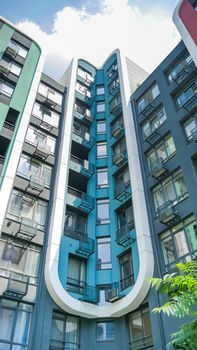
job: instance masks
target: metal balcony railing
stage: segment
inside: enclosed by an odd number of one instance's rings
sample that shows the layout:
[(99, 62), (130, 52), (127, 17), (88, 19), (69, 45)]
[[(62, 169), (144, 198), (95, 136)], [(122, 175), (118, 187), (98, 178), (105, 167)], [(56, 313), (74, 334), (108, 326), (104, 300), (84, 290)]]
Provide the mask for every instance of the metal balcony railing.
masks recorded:
[(2, 294), (8, 298), (22, 299), (27, 293), (28, 289), (29, 277), (16, 273), (10, 273), (10, 276), (8, 281), (7, 290)]
[(134, 283), (134, 275), (133, 273), (131, 274), (127, 276), (126, 276), (120, 280), (120, 290), (123, 290), (133, 285)]
[(120, 292), (119, 284), (118, 282), (114, 282), (109, 288), (106, 288), (105, 293), (105, 298), (107, 302), (112, 302), (110, 303), (114, 302), (122, 297), (121, 293)]
[(164, 178), (169, 173), (162, 158), (160, 157), (153, 162), (151, 162), (150, 167), (150, 172), (151, 176), (155, 178), (160, 180)]
[(87, 238), (87, 234), (85, 230), (84, 229), (77, 226), (74, 226), (72, 227), (67, 224), (65, 224), (64, 231), (65, 235), (69, 236), (75, 239), (79, 240), (84, 238), (85, 239)]
[(73, 205), (87, 213), (89, 213), (94, 207), (94, 198), (81, 191), (74, 189), (76, 188), (68, 187), (68, 193), (75, 197), (77, 198), (75, 199), (79, 199), (79, 201), (73, 202)]
[(113, 156), (113, 163), (118, 166), (121, 166), (124, 162), (125, 161), (127, 160), (127, 154), (126, 150), (124, 151), (114, 151)]
[(18, 53), (18, 49), (17, 45), (11, 42), (10, 42), (7, 47), (5, 51), (5, 54), (11, 58), (15, 58), (16, 57)]
[[(54, 341), (55, 345), (50, 345), (49, 350), (78, 350), (80, 349), (80, 345), (79, 343), (66, 341), (65, 342), (61, 341), (57, 341), (56, 338)], [(50, 341), (53, 342), (53, 340)]]
[(179, 84), (189, 75), (193, 72), (196, 68), (194, 61), (191, 60), (186, 66), (182, 69), (173, 77), (171, 82), (173, 81), (177, 83), (178, 84)]
[(150, 335), (137, 339), (133, 340), (128, 344), (130, 345), (129, 350), (149, 350), (147, 349), (151, 350), (151, 349), (153, 350), (153, 344), (152, 335)]
[[(189, 112), (197, 106), (197, 84), (194, 85), (196, 86), (192, 89), (194, 89), (193, 93), (189, 98), (189, 94), (188, 93), (188, 97), (186, 97), (184, 102), (182, 102), (178, 105), (178, 109), (183, 108), (187, 111)], [(194, 86), (189, 87), (191, 88)]]
[(125, 183), (122, 181), (123, 182), (118, 182), (116, 185), (115, 191), (115, 195), (116, 199), (122, 202), (124, 202), (129, 196), (130, 198), (131, 193), (130, 186), (130, 182)]
[(27, 241), (30, 241), (36, 236), (37, 232), (38, 222), (34, 220), (25, 217), (21, 217), (21, 219), (19, 229), (17, 233), (16, 232), (16, 236)]
[(123, 122), (120, 122), (118, 121), (114, 123), (111, 128), (111, 133), (113, 137), (118, 138), (124, 133), (124, 126)]
[(98, 295), (97, 290), (95, 287), (88, 285), (83, 281), (78, 280), (70, 277), (67, 277), (67, 290), (68, 290), (75, 293), (83, 295), (81, 296), (81, 300), (93, 303), (97, 303), (98, 299)]
[(151, 113), (157, 108), (159, 104), (159, 100), (158, 97), (160, 95), (157, 95), (157, 97), (156, 97), (151, 101), (146, 100), (144, 104), (144, 105), (140, 111), (140, 113), (144, 115), (146, 118)]
[(178, 213), (175, 208), (173, 204), (173, 201), (170, 200), (166, 202), (161, 206), (157, 209), (159, 218), (159, 221), (164, 224), (168, 225), (172, 223), (173, 223), (179, 219), (179, 217)]
[(86, 258), (87, 258), (92, 254), (94, 253), (95, 247), (95, 243), (93, 239), (89, 238), (86, 236), (81, 236), (79, 242), (79, 247), (76, 251), (77, 254)]
[(128, 223), (122, 226), (117, 230), (116, 235), (116, 240), (118, 244), (125, 247), (131, 244), (131, 243), (135, 241), (135, 240), (134, 236), (131, 235), (131, 231), (135, 228), (135, 224), (134, 220), (133, 220)]

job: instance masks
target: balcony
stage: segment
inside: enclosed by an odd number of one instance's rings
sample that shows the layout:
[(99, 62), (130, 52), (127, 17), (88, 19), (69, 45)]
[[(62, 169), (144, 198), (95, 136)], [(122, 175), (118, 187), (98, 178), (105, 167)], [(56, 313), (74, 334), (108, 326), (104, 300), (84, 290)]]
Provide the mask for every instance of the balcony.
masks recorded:
[(133, 273), (121, 279), (120, 280), (120, 289), (121, 291), (128, 288), (133, 285), (134, 285), (134, 275)]
[(122, 101), (118, 102), (115, 106), (110, 109), (110, 112), (113, 116), (118, 117), (122, 112), (122, 102), (120, 102)]
[(186, 99), (186, 101), (179, 105), (178, 108), (179, 109), (183, 107), (185, 110), (189, 112), (194, 109), (197, 105), (197, 91), (195, 91), (191, 97)]
[(0, 76), (5, 77), (7, 77), (10, 71), (10, 63), (7, 62), (3, 60), (0, 60)]
[(109, 95), (114, 96), (119, 93), (120, 93), (120, 86), (119, 81), (116, 80), (116, 82), (115, 80), (113, 84), (112, 82), (112, 87), (110, 84), (109, 91)]
[(115, 198), (121, 202), (123, 202), (130, 197), (131, 193), (130, 182), (126, 183), (125, 184), (122, 180), (122, 182), (118, 182), (116, 185), (115, 192)]
[(193, 139), (193, 141), (197, 143), (197, 126), (191, 130), (191, 134)]
[(134, 235), (131, 231), (135, 228), (135, 223), (133, 219), (132, 221), (122, 226), (117, 230), (116, 234), (116, 238), (117, 244), (122, 245), (120, 246), (126, 247), (130, 245), (131, 243), (135, 241), (135, 233)]
[(109, 84), (118, 77), (118, 68), (114, 68), (116, 67), (112, 68), (108, 74), (108, 80), (109, 78), (108, 83)]
[(88, 109), (84, 109), (84, 110), (77, 106), (75, 106), (74, 112), (74, 116), (78, 119), (83, 121), (89, 124), (90, 125), (94, 120), (94, 118), (90, 110)]
[(15, 59), (18, 53), (18, 48), (16, 44), (10, 42), (5, 51), (6, 56), (7, 56), (12, 59)]
[(88, 213), (92, 210), (94, 209), (94, 198), (81, 191), (74, 189), (76, 188), (68, 187), (68, 194), (72, 197), (70, 198), (72, 202), (71, 205), (75, 207), (86, 213)]
[(27, 293), (28, 289), (29, 277), (16, 273), (10, 273), (10, 276), (8, 282), (7, 289), (3, 294), (6, 298), (15, 299), (19, 300), (23, 298)]
[(40, 176), (33, 174), (30, 177), (28, 187), (27, 185), (27, 190), (33, 194), (39, 196), (40, 194), (44, 189), (45, 184), (45, 180), (40, 177)]
[(150, 115), (158, 106), (159, 105), (159, 101), (157, 97), (156, 98), (151, 101), (151, 102), (147, 100), (146, 99), (144, 107), (145, 108), (141, 109), (140, 113), (144, 115), (144, 117), (146, 117)]
[(150, 172), (151, 176), (159, 180), (161, 180), (167, 176), (169, 172), (165, 165), (165, 164), (162, 158), (160, 157), (153, 162), (151, 162), (150, 167)]
[(74, 127), (73, 131), (73, 135), (72, 140), (78, 143), (83, 145), (85, 147), (89, 149), (91, 149), (93, 146), (95, 142), (95, 140), (93, 136), (92, 136), (87, 132), (83, 130), (76, 130)]
[(98, 299), (98, 295), (97, 290), (95, 287), (88, 285), (83, 281), (80, 281), (76, 279), (70, 278), (72, 277), (67, 277), (67, 290), (74, 293), (81, 294), (81, 296), (80, 300), (85, 301), (92, 303), (97, 303)]
[(107, 302), (111, 302), (112, 303), (118, 300), (123, 297), (122, 296), (120, 292), (119, 285), (119, 283), (118, 282), (114, 282), (109, 288), (106, 288), (105, 293), (105, 298)]
[(84, 240), (87, 239), (87, 234), (84, 228), (81, 228), (77, 226), (72, 226), (72, 227), (65, 224), (64, 230), (64, 234), (75, 239), (79, 240), (84, 239)]
[(153, 350), (153, 344), (152, 335), (148, 335), (148, 336), (142, 338), (136, 339), (130, 342), (129, 345), (130, 345), (129, 350)]
[(120, 122), (118, 121), (114, 123), (111, 128), (111, 132), (112, 136), (116, 138), (117, 140), (122, 134), (123, 136), (124, 130), (124, 126), (123, 122)]
[(95, 168), (93, 164), (87, 160), (83, 160), (75, 156), (71, 155), (70, 162), (70, 168), (75, 171), (89, 178), (94, 174)]
[(118, 151), (114, 151), (113, 156), (113, 163), (117, 166), (119, 167), (120, 166), (127, 160), (127, 153), (126, 151), (122, 152)]
[(194, 72), (196, 68), (195, 63), (191, 60), (188, 64), (173, 77), (172, 80), (173, 81), (178, 85), (188, 76)]
[(83, 77), (79, 74), (78, 73), (79, 78), (83, 83), (85, 85), (90, 88), (91, 88), (94, 82), (94, 78), (89, 74), (85, 74)]
[(82, 237), (81, 235), (79, 242), (79, 247), (76, 251), (77, 254), (86, 258), (89, 258), (90, 255), (94, 253), (94, 246), (95, 244), (93, 239), (89, 238), (87, 238), (87, 236)]
[(38, 158), (42, 160), (46, 160), (46, 159), (50, 154), (50, 146), (45, 143), (44, 143), (40, 141), (38, 141), (35, 146), (36, 146), (36, 148), (33, 154), (38, 157)]
[(26, 241), (30, 241), (36, 236), (37, 232), (38, 222), (25, 217), (21, 217), (21, 219), (19, 229), (17, 233), (16, 232), (16, 237), (17, 237)]
[(173, 206), (173, 201), (170, 200), (165, 203), (157, 209), (158, 211), (158, 213), (159, 221), (164, 224), (169, 225), (170, 225), (178, 220), (180, 217), (175, 209), (174, 204)]

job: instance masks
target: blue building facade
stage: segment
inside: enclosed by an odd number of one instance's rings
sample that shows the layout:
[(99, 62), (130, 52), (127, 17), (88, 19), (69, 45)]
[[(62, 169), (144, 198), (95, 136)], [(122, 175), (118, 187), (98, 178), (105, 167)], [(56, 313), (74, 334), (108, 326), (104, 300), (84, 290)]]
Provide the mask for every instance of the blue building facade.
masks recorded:
[[(150, 289), (148, 278), (174, 271), (176, 262), (196, 259), (197, 249), (196, 226), (196, 190), (197, 158), (196, 147), (197, 137), (196, 56), (193, 44), (184, 32), (183, 39), (150, 76), (116, 49), (99, 69), (83, 59), (73, 60), (59, 83), (42, 73), (44, 58), (38, 45), (2, 18), (0, 24), (0, 36), (2, 40), (0, 67), (0, 111), (0, 201), (1, 205), (0, 220), (0, 350), (86, 350), (90, 348), (94, 350), (138, 350), (142, 349), (169, 350), (170, 333), (177, 330), (181, 323), (161, 315), (156, 315), (149, 311), (164, 302), (155, 291)], [(179, 6), (188, 6), (195, 17), (195, 2), (182, 1)], [(177, 25), (181, 33), (183, 27)]]

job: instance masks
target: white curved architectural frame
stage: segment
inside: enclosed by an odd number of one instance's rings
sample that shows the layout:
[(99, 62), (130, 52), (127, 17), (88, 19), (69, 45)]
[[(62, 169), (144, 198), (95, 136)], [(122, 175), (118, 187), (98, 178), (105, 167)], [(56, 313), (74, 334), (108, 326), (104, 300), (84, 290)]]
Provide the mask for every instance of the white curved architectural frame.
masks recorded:
[(67, 186), (69, 162), (73, 116), (73, 109), (75, 94), (75, 86), (77, 70), (77, 59), (73, 60), (70, 70), (70, 82), (66, 104), (65, 108), (66, 112), (64, 130), (64, 134), (61, 145), (61, 150), (59, 156), (57, 175), (56, 179), (54, 200), (49, 231), (49, 238), (45, 268), (45, 278), (48, 290), (51, 296), (60, 308), (67, 312), (87, 318), (112, 317), (119, 317), (135, 309), (140, 305), (147, 294), (149, 289), (149, 285), (147, 278), (153, 276), (154, 266), (153, 254), (152, 249), (144, 191), (136, 138), (133, 117), (130, 105), (130, 90), (126, 62), (125, 58), (117, 49), (111, 54), (117, 53), (120, 81), (124, 120), (126, 133), (128, 157), (129, 167), (131, 171), (130, 175), (131, 181), (133, 204), (140, 264), (138, 276), (134, 286), (127, 296), (107, 306), (100, 306), (77, 300), (69, 295), (63, 287), (59, 278), (58, 271), (58, 266), (59, 252), (62, 230), (62, 222), (64, 217), (65, 207), (65, 194)]

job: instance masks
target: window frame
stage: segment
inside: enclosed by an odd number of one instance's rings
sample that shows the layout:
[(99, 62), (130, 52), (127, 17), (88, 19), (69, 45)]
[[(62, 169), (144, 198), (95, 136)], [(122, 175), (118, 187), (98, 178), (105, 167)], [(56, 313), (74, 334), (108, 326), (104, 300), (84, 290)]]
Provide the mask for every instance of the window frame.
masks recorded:
[[(96, 145), (97, 155), (97, 159), (107, 158), (108, 154), (107, 146), (107, 142), (105, 141), (101, 141), (103, 142), (97, 142)], [(105, 151), (107, 152), (103, 152), (105, 153), (100, 155), (98, 154), (99, 152), (99, 147), (103, 147), (101, 146), (105, 146)]]
[[(97, 265), (97, 270), (101, 270), (112, 269), (112, 262), (111, 245), (111, 237), (107, 236), (106, 237), (102, 236), (104, 237), (97, 237), (96, 242), (96, 247)], [(99, 257), (99, 246), (104, 246), (102, 245), (107, 246), (108, 251), (107, 252), (110, 258), (109, 261), (103, 261), (101, 257)], [(104, 250), (104, 249), (102, 249), (101, 251), (103, 254)]]
[[(97, 225), (103, 225), (110, 224), (110, 213), (109, 198), (104, 198), (102, 199), (97, 199), (96, 203), (97, 215)], [(108, 204), (108, 213), (109, 215), (104, 218), (98, 218), (98, 211), (99, 213), (98, 206), (103, 204), (104, 205)], [(106, 214), (106, 211), (105, 212)]]
[[(97, 188), (108, 188), (109, 186), (108, 170), (108, 168), (97, 168)], [(107, 182), (103, 184), (99, 184), (99, 179), (98, 175), (102, 173), (106, 173), (107, 177), (106, 175)]]

